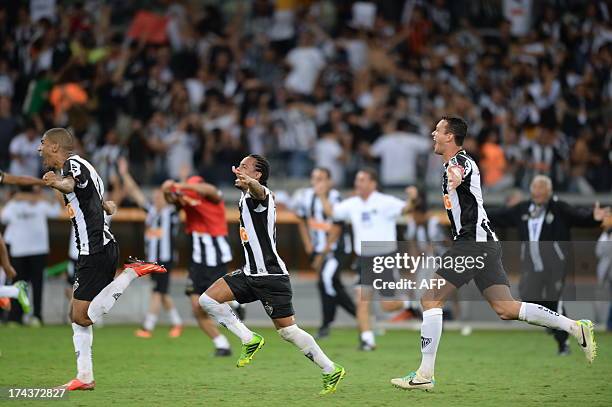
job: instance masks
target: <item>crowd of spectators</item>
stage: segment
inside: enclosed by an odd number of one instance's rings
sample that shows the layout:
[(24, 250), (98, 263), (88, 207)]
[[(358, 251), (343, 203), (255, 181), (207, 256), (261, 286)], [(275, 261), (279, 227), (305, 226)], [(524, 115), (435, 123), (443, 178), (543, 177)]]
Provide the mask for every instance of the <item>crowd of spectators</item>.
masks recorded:
[(42, 172), (36, 150), (41, 133), (49, 127), (69, 127), (79, 141), (78, 152), (92, 160), (102, 177), (111, 182), (116, 173), (116, 159), (126, 155), (136, 180), (150, 185), (193, 172), (223, 186), (234, 183), (230, 167), (248, 151), (271, 157), (275, 177), (304, 178), (314, 165), (328, 166), (337, 185), (349, 187), (354, 173), (363, 165), (380, 166), (382, 185), (391, 187), (418, 184), (439, 188), (440, 160), (431, 153), (431, 131), (439, 117), (449, 114), (462, 116), (471, 125), (465, 147), (479, 162), (486, 189), (526, 188), (534, 173), (548, 174), (554, 180), (555, 190), (581, 193), (606, 192), (612, 190), (612, 82), (612, 28), (609, 2), (569, 0), (482, 0), (330, 1), (299, 0), (207, 1), (8, 1), (0, 1), (0, 168), (19, 174), (38, 175)]

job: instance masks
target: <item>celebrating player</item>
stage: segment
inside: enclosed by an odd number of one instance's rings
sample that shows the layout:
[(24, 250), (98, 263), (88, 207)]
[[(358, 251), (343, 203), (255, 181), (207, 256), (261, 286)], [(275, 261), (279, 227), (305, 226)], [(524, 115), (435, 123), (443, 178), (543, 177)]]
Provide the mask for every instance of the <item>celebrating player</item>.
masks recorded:
[(60, 176), (52, 170), (43, 175), (44, 184), (62, 192), (75, 233), (79, 254), (76, 266), (73, 298), (71, 302), (71, 316), (73, 332), (73, 341), (77, 358), (77, 377), (62, 386), (68, 390), (93, 390), (95, 386), (92, 362), (92, 349), (93, 336), (92, 325), (111, 309), (123, 292), (135, 278), (152, 273), (166, 273), (165, 268), (155, 264), (143, 262), (136, 262), (126, 265), (123, 271), (115, 278), (119, 253), (117, 244), (104, 219), (104, 212), (112, 213), (117, 209), (112, 201), (103, 201), (104, 191), (104, 183), (91, 164), (73, 152), (73, 137), (67, 130), (62, 128), (52, 128), (43, 135), (39, 149), (44, 167), (60, 171)]
[(423, 322), (421, 328), (421, 346), (422, 358), (420, 368), (404, 377), (392, 379), (391, 383), (399, 388), (428, 390), (434, 388), (434, 367), (436, 354), (442, 331), (442, 310), (445, 300), (460, 287), (473, 279), (479, 289), (494, 311), (504, 320), (520, 320), (535, 325), (563, 330), (576, 337), (586, 356), (588, 363), (592, 362), (596, 354), (596, 344), (594, 338), (593, 322), (586, 320), (575, 321), (539, 305), (514, 300), (510, 292), (509, 283), (501, 259), (501, 246), (490, 224), (484, 208), (481, 189), (480, 172), (475, 162), (465, 151), (462, 146), (467, 133), (467, 125), (462, 119), (454, 117), (444, 117), (437, 124), (432, 134), (434, 143), (434, 152), (443, 157), (445, 170), (442, 183), (444, 203), (450, 222), (454, 241), (452, 247), (442, 256), (449, 258), (481, 257), (485, 267), (480, 270), (475, 267), (461, 272), (445, 267), (438, 269), (434, 278), (445, 279), (445, 284), (439, 284), (437, 288), (429, 288), (421, 299), (423, 310)]
[(162, 305), (169, 314), (172, 326), (168, 335), (173, 338), (179, 337), (182, 332), (182, 320), (169, 294), (170, 272), (174, 263), (175, 252), (174, 242), (179, 221), (176, 207), (167, 203), (160, 188), (153, 191), (153, 201), (151, 202), (147, 199), (129, 172), (127, 160), (123, 157), (118, 160), (118, 170), (125, 187), (129, 195), (139, 207), (145, 210), (147, 214), (145, 222), (146, 229), (145, 238), (146, 260), (152, 262), (157, 262), (165, 267), (168, 272), (152, 274), (151, 277), (155, 283), (149, 305), (149, 310), (145, 318), (142, 329), (137, 330), (135, 336), (142, 338), (151, 338)]
[(217, 280), (199, 299), (201, 306), (242, 341), (242, 351), (236, 366), (242, 367), (250, 363), (254, 355), (264, 344), (264, 337), (249, 330), (236, 316), (226, 302), (236, 300), (242, 304), (260, 300), (265, 310), (273, 322), (280, 336), (296, 346), (323, 371), (323, 389), (319, 394), (328, 394), (335, 391), (339, 382), (345, 376), (345, 369), (331, 361), (323, 352), (312, 336), (298, 327), (295, 321), (292, 303), (292, 290), (287, 269), (276, 248), (276, 212), (273, 194), (266, 186), (270, 170), (269, 162), (263, 156), (252, 154), (242, 160), (239, 167), (231, 169), (236, 176), (235, 186), (243, 191), (239, 202), (240, 218), (240, 236), (244, 250), (246, 263), (242, 270), (238, 270)]
[(200, 306), (198, 300), (201, 294), (207, 289), (219, 278), (228, 273), (227, 265), (232, 259), (230, 247), (227, 241), (228, 228), (225, 213), (225, 208), (221, 193), (214, 185), (205, 182), (200, 176), (192, 176), (183, 183), (177, 183), (171, 180), (166, 181), (162, 186), (167, 201), (180, 206), (186, 213), (185, 228), (191, 239), (192, 254), (189, 269), (189, 283), (184, 293), (190, 297), (193, 313), (202, 331), (211, 338), (215, 346), (215, 356), (231, 356), (230, 344), (226, 337), (220, 333), (216, 324)]

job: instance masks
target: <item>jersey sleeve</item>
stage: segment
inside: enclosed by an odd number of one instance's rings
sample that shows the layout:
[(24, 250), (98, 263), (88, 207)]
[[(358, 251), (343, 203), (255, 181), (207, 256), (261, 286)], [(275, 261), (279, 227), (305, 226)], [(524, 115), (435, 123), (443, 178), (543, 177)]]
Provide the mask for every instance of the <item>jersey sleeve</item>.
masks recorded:
[(267, 209), (270, 204), (274, 205), (272, 199), (273, 201), (273, 196), (270, 190), (267, 187), (263, 186), (265, 193), (265, 197), (261, 200), (256, 199), (249, 193), (246, 198), (245, 201), (249, 208), (254, 210), (259, 213), (260, 213)]
[(473, 169), (473, 165), (470, 159), (466, 157), (461, 155), (457, 155), (450, 160), (448, 168), (454, 167), (460, 169), (462, 176), (462, 180), (464, 180), (472, 174)]
[(271, 192), (267, 187), (262, 185), (263, 190), (264, 188), (265, 197), (261, 200), (255, 199), (249, 192), (248, 196), (250, 200), (255, 201), (259, 203), (265, 203), (266, 207), (268, 203), (270, 198), (271, 198)]
[(62, 177), (70, 177), (74, 178), (76, 187), (83, 189), (88, 186), (89, 182), (88, 170), (76, 160), (68, 159), (64, 164), (62, 171)]

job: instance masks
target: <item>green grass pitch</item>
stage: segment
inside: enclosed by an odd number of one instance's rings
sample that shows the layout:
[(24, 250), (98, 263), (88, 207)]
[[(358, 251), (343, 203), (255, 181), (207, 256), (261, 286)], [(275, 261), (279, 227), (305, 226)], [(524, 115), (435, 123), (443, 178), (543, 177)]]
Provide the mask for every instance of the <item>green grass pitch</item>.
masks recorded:
[[(369, 353), (356, 351), (357, 335), (355, 330), (337, 329), (321, 345), (331, 358), (346, 367), (348, 373), (335, 394), (323, 397), (316, 395), (321, 386), (320, 370), (291, 345), (282, 341), (273, 329), (258, 329), (266, 337), (266, 344), (249, 366), (239, 369), (234, 366), (239, 348), (236, 340), (231, 337), (235, 355), (229, 358), (213, 358), (211, 342), (196, 328), (188, 328), (180, 339), (168, 339), (165, 327), (158, 327), (153, 339), (145, 340), (133, 337), (134, 326), (108, 327), (94, 330), (94, 365), (97, 388), (92, 392), (72, 392), (67, 401), (47, 401), (13, 402), (5, 404), (43, 406), (76, 405), (87, 406), (108, 405), (177, 406), (416, 406), (570, 406), (575, 407), (612, 406), (612, 335), (599, 332), (596, 337), (599, 345), (599, 355), (592, 366), (588, 366), (582, 352), (573, 340), (571, 356), (556, 357), (554, 340), (543, 331), (476, 331), (470, 336), (465, 337), (456, 332), (444, 332), (437, 358), (436, 387), (433, 392), (402, 391), (391, 386), (389, 380), (418, 367), (420, 356), (418, 331), (390, 331), (378, 338), (379, 349)], [(76, 368), (72, 344), (72, 330), (68, 325), (40, 328), (0, 328), (0, 387), (51, 387), (66, 382), (74, 376)]]

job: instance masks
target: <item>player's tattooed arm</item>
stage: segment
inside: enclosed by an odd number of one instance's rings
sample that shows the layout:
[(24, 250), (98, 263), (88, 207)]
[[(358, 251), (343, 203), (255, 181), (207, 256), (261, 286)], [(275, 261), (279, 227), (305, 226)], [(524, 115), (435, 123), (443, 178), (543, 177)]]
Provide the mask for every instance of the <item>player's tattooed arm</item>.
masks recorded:
[(42, 179), (45, 185), (55, 189), (65, 194), (73, 193), (76, 183), (74, 178), (70, 176), (62, 177), (53, 172), (54, 171), (49, 171), (45, 173)]

